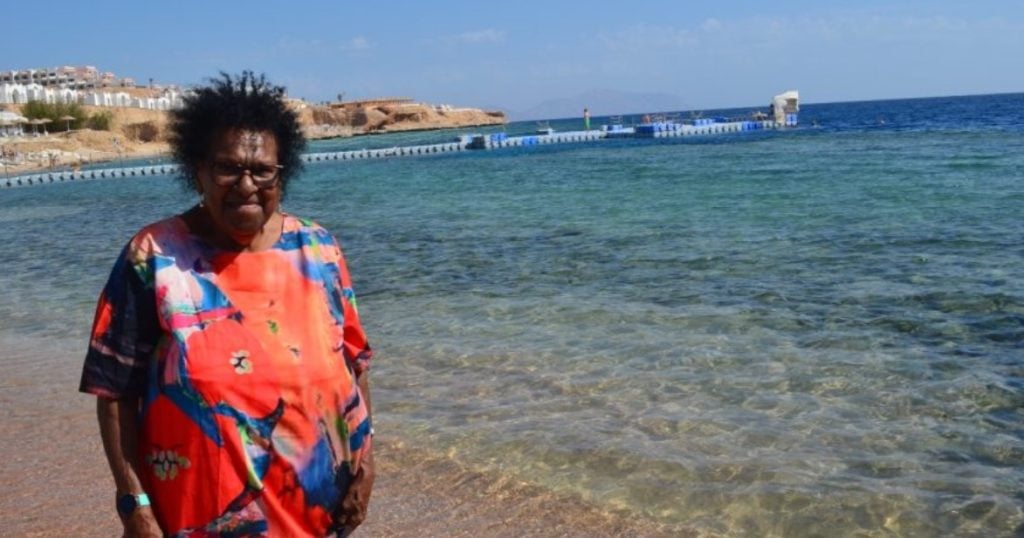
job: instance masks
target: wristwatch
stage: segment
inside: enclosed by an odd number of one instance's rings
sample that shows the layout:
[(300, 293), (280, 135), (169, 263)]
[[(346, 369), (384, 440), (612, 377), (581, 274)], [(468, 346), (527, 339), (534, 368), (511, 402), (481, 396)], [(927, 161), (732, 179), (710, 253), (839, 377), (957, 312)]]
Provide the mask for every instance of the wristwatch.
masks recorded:
[(123, 495), (118, 498), (116, 504), (117, 512), (121, 515), (126, 517), (131, 515), (138, 507), (150, 506), (150, 502), (148, 497), (145, 493), (135, 494), (128, 493)]

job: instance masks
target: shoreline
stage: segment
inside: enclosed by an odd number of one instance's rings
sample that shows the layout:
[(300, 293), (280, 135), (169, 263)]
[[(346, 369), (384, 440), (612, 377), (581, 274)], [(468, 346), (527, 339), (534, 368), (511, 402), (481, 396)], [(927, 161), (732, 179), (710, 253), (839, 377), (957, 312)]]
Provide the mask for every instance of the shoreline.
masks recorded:
[[(170, 158), (170, 150), (166, 143), (160, 142), (146, 143), (139, 147), (124, 147), (120, 153), (84, 147), (71, 151), (54, 148), (43, 148), (25, 152), (22, 161), (16, 164), (1, 159), (0, 172), (6, 178), (40, 173), (72, 171), (77, 168), (82, 169), (93, 165), (120, 161)], [(399, 128), (399, 129), (364, 132), (327, 132), (307, 136), (307, 140), (313, 141), (382, 136), (401, 133), (434, 131), (439, 130), (490, 126), (485, 124), (476, 126)], [(61, 145), (61, 135), (51, 135), (18, 139), (0, 139), (0, 146), (19, 148), (25, 145)], [(55, 160), (48, 162), (51, 154), (56, 156)]]
[[(83, 346), (62, 338), (56, 345), (43, 339), (0, 333), (0, 341), (8, 355), (0, 364), (0, 398), (9, 416), (0, 424), (0, 451), (6, 462), (0, 470), (0, 483), (12, 486), (0, 490), (0, 526), (6, 534), (18, 536), (84, 535), (119, 536), (121, 528), (113, 507), (114, 489), (96, 425), (93, 397), (76, 392)], [(491, 474), (469, 470), (450, 458), (408, 446), (400, 437), (383, 431), (374, 442), (378, 474), (367, 519), (354, 536), (414, 537), (422, 535), (488, 537), (549, 536), (639, 537), (696, 536), (690, 530), (662, 528), (651, 522), (632, 519), (627, 514), (605, 511), (574, 498), (555, 495), (539, 487)], [(381, 422), (387, 424), (386, 402), (381, 401)], [(39, 369), (41, 364), (61, 364), (65, 367)]]
[[(36, 137), (10, 138), (0, 140), (0, 147), (4, 148), (9, 158), (1, 159), (0, 172), (6, 177), (38, 173), (67, 171), (85, 168), (98, 164), (130, 160), (164, 158), (170, 155), (168, 144), (162, 142), (134, 143), (122, 141), (123, 137), (104, 132), (91, 132), (82, 136), (83, 131), (73, 131), (69, 133)], [(97, 146), (85, 143), (78, 137), (98, 138), (107, 135), (106, 146)]]
[[(165, 111), (121, 107), (111, 108), (84, 106), (86, 112), (110, 115), (110, 130), (96, 131), (90, 129), (58, 130), (44, 134), (31, 134), (0, 138), (0, 170), (6, 177), (50, 171), (72, 170), (97, 163), (128, 159), (165, 158), (170, 151), (167, 143), (168, 115)], [(504, 125), (507, 121), (503, 112), (466, 108), (449, 108), (400, 101), (385, 100), (354, 103), (339, 108), (304, 104), (296, 106), (295, 113), (308, 141), (381, 134)], [(20, 105), (1, 105), (0, 109), (20, 110)]]
[(578, 499), (554, 494), (544, 488), (488, 473), (469, 470), (449, 458), (408, 447), (401, 440), (386, 438), (375, 447), (378, 467), (378, 476), (369, 516), (357, 535), (401, 537), (435, 536), (512, 537), (526, 536), (653, 537), (686, 537), (699, 535), (693, 530), (662, 527), (652, 522), (634, 519), (622, 512), (607, 511)]

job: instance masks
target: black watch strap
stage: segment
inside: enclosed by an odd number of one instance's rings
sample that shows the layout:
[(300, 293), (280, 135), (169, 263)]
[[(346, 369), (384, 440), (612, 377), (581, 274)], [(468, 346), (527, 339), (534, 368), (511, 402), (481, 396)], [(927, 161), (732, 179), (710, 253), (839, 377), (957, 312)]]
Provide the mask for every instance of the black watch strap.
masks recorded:
[(129, 516), (138, 508), (144, 506), (150, 506), (149, 496), (144, 493), (136, 494), (129, 493), (119, 496), (116, 503), (116, 507), (119, 514), (123, 516)]

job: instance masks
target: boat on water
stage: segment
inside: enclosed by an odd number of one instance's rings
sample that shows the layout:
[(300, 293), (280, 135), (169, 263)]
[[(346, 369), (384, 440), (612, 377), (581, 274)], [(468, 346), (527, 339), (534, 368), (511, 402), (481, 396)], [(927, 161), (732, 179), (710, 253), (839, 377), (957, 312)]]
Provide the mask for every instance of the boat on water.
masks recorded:
[(799, 92), (795, 90), (789, 90), (773, 97), (770, 107), (770, 115), (776, 124), (789, 127), (796, 126), (798, 121), (799, 105)]
[[(649, 126), (655, 126), (655, 130), (672, 130), (686, 125), (697, 126), (719, 125), (723, 124), (748, 121), (773, 123), (775, 127), (793, 127), (798, 125), (799, 101), (799, 92), (794, 89), (772, 97), (767, 110), (756, 110), (751, 112), (748, 117), (740, 118), (712, 117), (705, 117), (702, 111), (691, 112), (689, 120), (680, 120), (677, 114), (644, 114), (638, 127)], [(613, 120), (610, 126), (616, 126), (622, 123)]]

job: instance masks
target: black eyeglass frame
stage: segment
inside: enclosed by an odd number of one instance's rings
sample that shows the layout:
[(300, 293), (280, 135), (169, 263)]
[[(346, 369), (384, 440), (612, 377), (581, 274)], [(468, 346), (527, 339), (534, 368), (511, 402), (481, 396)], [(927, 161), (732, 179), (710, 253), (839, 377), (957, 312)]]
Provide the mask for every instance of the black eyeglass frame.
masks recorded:
[(245, 165), (240, 163), (212, 162), (209, 167), (213, 183), (221, 187), (230, 187), (239, 183), (244, 175), (248, 174), (256, 187), (264, 190), (274, 188), (278, 183), (284, 166), (279, 164), (273, 165)]

